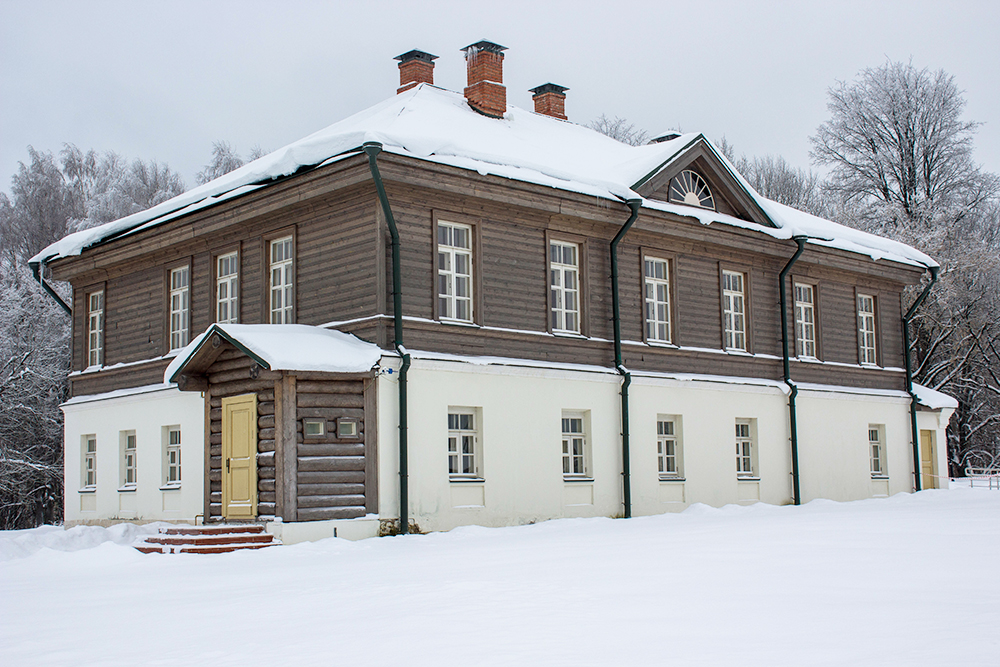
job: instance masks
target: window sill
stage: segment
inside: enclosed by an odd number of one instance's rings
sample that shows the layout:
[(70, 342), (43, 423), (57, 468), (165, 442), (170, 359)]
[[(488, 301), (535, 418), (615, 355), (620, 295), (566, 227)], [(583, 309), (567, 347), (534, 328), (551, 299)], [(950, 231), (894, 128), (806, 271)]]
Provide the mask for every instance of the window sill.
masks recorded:
[(859, 364), (861, 368), (866, 369), (880, 370), (882, 368), (878, 364), (862, 363), (860, 364)]
[(78, 493), (85, 494), (91, 494), (96, 493), (98, 487), (94, 486), (86, 486), (78, 490)]
[(738, 476), (738, 482), (758, 482), (762, 479), (760, 477), (750, 476)]
[(465, 477), (449, 476), (449, 482), (455, 484), (481, 484), (485, 483), (485, 479), (481, 477)]
[(675, 476), (670, 476), (660, 475), (659, 480), (660, 482), (664, 482), (668, 483), (673, 482), (685, 482), (687, 478)]
[(137, 491), (137, 485), (133, 484), (125, 485), (118, 488), (118, 492), (123, 493), (132, 493)]
[(680, 349), (680, 346), (668, 341), (648, 340), (645, 341), (648, 346), (653, 347), (669, 349)]
[(478, 329), (481, 328), (480, 325), (472, 321), (461, 320), (441, 317), (439, 320), (440, 323), (453, 326), (459, 326)]
[(724, 352), (731, 355), (740, 356), (753, 357), (754, 355), (746, 350), (742, 349), (734, 348), (725, 348)]
[(160, 487), (160, 491), (178, 491), (182, 488), (180, 483), (172, 483), (170, 484), (166, 484)]
[(801, 355), (794, 358), (799, 362), (806, 363), (821, 364), (824, 362), (817, 357), (811, 356), (803, 356)]
[(889, 475), (876, 475), (874, 474), (870, 476), (872, 480), (876, 480), (885, 481), (889, 479)]
[(585, 336), (579, 332), (575, 331), (565, 330), (552, 330), (551, 333), (554, 336), (569, 338), (574, 338), (584, 340), (588, 340), (587, 336)]
[(592, 483), (595, 481), (594, 478), (585, 476), (564, 476), (564, 483)]

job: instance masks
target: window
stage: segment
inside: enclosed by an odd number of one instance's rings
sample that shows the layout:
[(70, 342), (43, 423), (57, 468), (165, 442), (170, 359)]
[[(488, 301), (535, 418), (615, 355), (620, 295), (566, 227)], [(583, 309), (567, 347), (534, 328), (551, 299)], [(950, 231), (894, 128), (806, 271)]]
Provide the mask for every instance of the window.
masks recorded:
[(169, 338), (171, 351), (179, 350), (188, 344), (190, 303), (189, 298), (189, 266), (170, 270), (170, 329)]
[(648, 341), (671, 343), (669, 284), (669, 266), (667, 260), (646, 257), (644, 260), (646, 337)]
[(341, 439), (358, 439), (360, 434), (359, 422), (356, 418), (337, 418), (337, 437)]
[(97, 483), (97, 442), (96, 435), (86, 435), (81, 439), (83, 440), (82, 473), (82, 486), (86, 489), (92, 489), (96, 487)]
[(167, 436), (165, 440), (165, 486), (179, 486), (181, 482), (181, 431), (179, 427), (167, 427)]
[(745, 277), (743, 273), (728, 271), (723, 271), (723, 302), (724, 324), (724, 347), (728, 350), (746, 351), (746, 318), (744, 289)]
[(216, 323), (238, 323), (238, 253), (234, 252), (217, 257), (217, 285), (216, 294), (217, 298), (216, 317)]
[(714, 199), (707, 183), (698, 173), (686, 169), (671, 180), (669, 188), (669, 201), (713, 210), (715, 209)]
[(674, 479), (683, 477), (682, 454), (678, 431), (679, 418), (660, 416), (657, 422), (657, 444), (659, 475), (661, 479)]
[(755, 456), (751, 420), (745, 419), (737, 419), (735, 424), (736, 444), (736, 455), (737, 473), (738, 477), (755, 477), (755, 472), (754, 460)]
[(473, 322), (472, 247), (472, 230), (470, 226), (439, 222), (437, 226), (438, 234), (438, 304), (440, 318), (467, 322)]
[(286, 324), (293, 323), (293, 305), (294, 301), (293, 288), (294, 279), (293, 262), (293, 238), (291, 236), (271, 241), (270, 247), (270, 324)]
[(587, 440), (584, 415), (580, 413), (572, 413), (564, 412), (562, 416), (562, 454), (564, 479), (583, 478), (588, 478), (588, 461)]
[(869, 425), (868, 430), (868, 437), (870, 452), (870, 459), (871, 477), (887, 477), (887, 472), (885, 464), (885, 451), (882, 434), (884, 427), (880, 425)]
[(104, 291), (99, 291), (88, 295), (88, 366), (99, 366), (103, 364), (104, 324)]
[(476, 411), (468, 409), (450, 408), (448, 416), (448, 462), (449, 474), (452, 479), (471, 478), (481, 478), (478, 460), (478, 437)]
[(794, 288), (794, 300), (796, 353), (798, 357), (816, 358), (816, 338), (814, 288), (810, 285), (795, 283)]
[(134, 489), (136, 485), (136, 435), (134, 431), (123, 431), (120, 436), (122, 448), (122, 489)]
[(551, 241), (550, 247), (551, 328), (554, 332), (580, 333), (579, 248), (577, 244), (555, 241)]
[(858, 338), (860, 363), (864, 365), (877, 365), (877, 359), (875, 317), (875, 297), (870, 295), (858, 294), (857, 299), (858, 321)]
[(310, 438), (320, 437), (325, 435), (325, 420), (321, 419), (303, 419), (303, 433), (305, 437)]

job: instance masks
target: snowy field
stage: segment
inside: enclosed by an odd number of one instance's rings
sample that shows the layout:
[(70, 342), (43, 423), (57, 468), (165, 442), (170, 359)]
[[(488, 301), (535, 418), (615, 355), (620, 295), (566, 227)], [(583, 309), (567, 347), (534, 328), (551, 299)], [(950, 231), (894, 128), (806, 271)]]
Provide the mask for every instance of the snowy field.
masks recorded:
[(815, 501), (801, 507), (691, 507), (684, 513), (628, 520), (592, 519), (563, 520), (507, 529), (465, 528), (443, 533), (349, 542), (340, 539), (224, 555), (143, 555), (127, 546), (137, 534), (135, 527), (43, 529), (0, 533), (0, 665), (727, 665), (996, 665), (1000, 659), (1000, 490), (957, 488), (850, 503)]

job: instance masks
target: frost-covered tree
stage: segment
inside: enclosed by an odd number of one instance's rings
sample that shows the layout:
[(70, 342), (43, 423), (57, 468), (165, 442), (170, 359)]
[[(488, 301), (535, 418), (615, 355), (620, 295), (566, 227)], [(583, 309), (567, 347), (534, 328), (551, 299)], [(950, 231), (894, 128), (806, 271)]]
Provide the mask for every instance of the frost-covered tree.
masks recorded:
[(736, 158), (734, 147), (724, 137), (716, 145), (757, 192), (767, 198), (822, 217), (834, 217), (835, 213), (830, 199), (824, 192), (820, 178), (815, 172), (793, 167), (781, 156), (748, 157), (744, 155)]
[(911, 63), (891, 63), (863, 70), (853, 82), (840, 82), (829, 90), (831, 119), (821, 125), (812, 139), (814, 161), (832, 170), (825, 190), (841, 203), (848, 222), (860, 228), (881, 233), (921, 248), (942, 263), (941, 282), (913, 325), (912, 336), (917, 381), (955, 395), (960, 401), (959, 413), (949, 431), (950, 454), (957, 470), (974, 452), (996, 453), (1000, 435), (1000, 363), (996, 351), (1000, 343), (1000, 326), (996, 314), (1000, 308), (1000, 221), (997, 200), (1000, 184), (996, 175), (984, 172), (973, 159), (973, 139), (979, 123), (962, 118), (965, 102), (951, 75), (941, 70), (916, 69)]
[(600, 117), (588, 124), (588, 127), (625, 144), (636, 146), (646, 144), (650, 137), (648, 132), (644, 131), (625, 119), (617, 116), (612, 119), (603, 114)]
[(251, 149), (245, 161), (226, 140), (213, 142), (212, 158), (202, 171), (197, 174), (196, 178), (199, 185), (204, 184), (236, 169), (266, 154), (264, 150), (257, 144)]

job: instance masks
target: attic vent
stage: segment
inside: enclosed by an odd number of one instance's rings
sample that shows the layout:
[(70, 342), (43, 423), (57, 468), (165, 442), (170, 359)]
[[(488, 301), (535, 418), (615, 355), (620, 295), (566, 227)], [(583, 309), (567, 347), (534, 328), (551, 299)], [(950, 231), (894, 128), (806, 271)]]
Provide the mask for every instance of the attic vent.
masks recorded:
[(669, 188), (669, 202), (678, 203), (707, 209), (715, 210), (714, 198), (706, 181), (696, 172), (686, 169), (671, 180)]
[(660, 135), (656, 136), (647, 143), (650, 144), (660, 143), (673, 140), (681, 136), (680, 133), (671, 131), (672, 132), (667, 132)]

